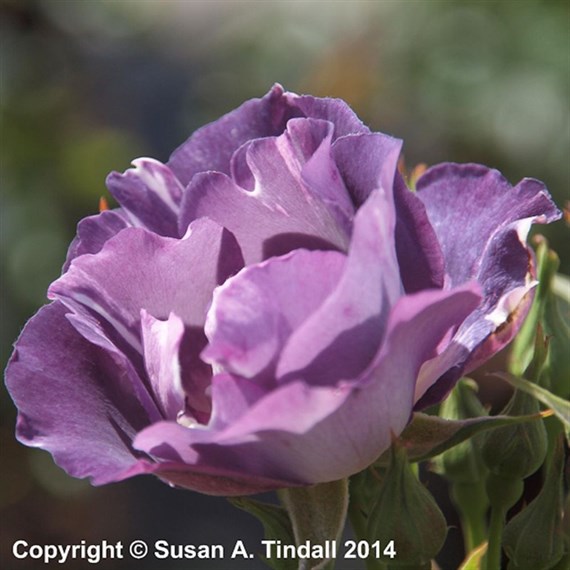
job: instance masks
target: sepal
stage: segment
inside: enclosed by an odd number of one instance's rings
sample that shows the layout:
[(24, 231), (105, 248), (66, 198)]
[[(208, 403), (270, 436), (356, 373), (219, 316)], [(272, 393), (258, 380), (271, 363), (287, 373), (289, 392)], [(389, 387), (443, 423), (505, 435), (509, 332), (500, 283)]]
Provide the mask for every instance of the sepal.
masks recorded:
[[(484, 479), (486, 472), (475, 438), (472, 437), (448, 450), (436, 459), (437, 471), (443, 474), (448, 479), (456, 483), (477, 483)], [(461, 380), (443, 403), (440, 409), (440, 416), (445, 419), (458, 420), (480, 417), (487, 417), (487, 412), (480, 402), (476, 394), (477, 384), (471, 380), (466, 378)]]
[(567, 441), (570, 442), (570, 402), (535, 384), (523, 378), (519, 378), (511, 374), (505, 373), (496, 373), (495, 375), (505, 380), (518, 389), (548, 407), (555, 416), (562, 422)]
[[(481, 417), (462, 420), (450, 420), (417, 412), (413, 414), (412, 420), (398, 438), (400, 445), (405, 448), (410, 462), (420, 462), (435, 457), (474, 436), (483, 432), (507, 426), (514, 426), (528, 422), (535, 422), (548, 414), (543, 412), (534, 414), (514, 417), (502, 415)], [(390, 462), (391, 453), (389, 449), (381, 455), (374, 465), (378, 468), (385, 468)]]
[[(547, 450), (547, 436), (543, 421), (536, 421), (498, 429), (488, 434), (482, 448), (482, 455), (486, 465), (492, 473), (506, 479), (523, 479), (535, 472), (543, 463)], [(516, 391), (502, 413), (506, 415), (530, 415), (539, 413), (539, 405), (536, 399), (521, 391)]]
[[(262, 523), (264, 531), (264, 540), (270, 540), (281, 541), (282, 544), (294, 544), (294, 537), (291, 522), (285, 509), (279, 506), (266, 503), (246, 497), (229, 498), (230, 503), (238, 508), (247, 512), (254, 516)], [(260, 555), (264, 562), (274, 570), (296, 570), (298, 564), (296, 558), (278, 557), (274, 558), (270, 558)]]
[(511, 562), (509, 566), (513, 570), (547, 570), (556, 564), (564, 554), (564, 543), (562, 515), (563, 509), (563, 479), (564, 453), (562, 441), (559, 440), (554, 451), (551, 464), (542, 489), (537, 497), (508, 523), (504, 530), (503, 539), (503, 547)]
[(390, 466), (386, 473), (382, 488), (369, 516), (367, 533), (370, 541), (380, 540), (380, 544), (387, 544), (392, 540), (398, 553), (394, 559), (385, 556), (381, 557), (382, 561), (388, 563), (390, 567), (422, 567), (429, 564), (443, 546), (447, 532), (447, 523), (434, 499), (417, 478), (410, 465), (405, 449), (395, 441), (392, 446)]
[(322, 556), (313, 556), (298, 568), (317, 570), (324, 569), (332, 558), (333, 544), (339, 540), (345, 525), (348, 506), (348, 480), (343, 480), (324, 483), (307, 487), (299, 487), (283, 489), (278, 492), (279, 498), (287, 511), (291, 520), (295, 543), (298, 547), (307, 543), (314, 548), (313, 555), (322, 545)]

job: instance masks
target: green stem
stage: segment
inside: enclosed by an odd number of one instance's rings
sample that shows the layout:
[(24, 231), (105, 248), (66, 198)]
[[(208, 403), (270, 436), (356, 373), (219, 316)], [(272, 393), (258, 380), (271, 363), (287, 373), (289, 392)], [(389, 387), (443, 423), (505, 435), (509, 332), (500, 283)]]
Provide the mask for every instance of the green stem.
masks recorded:
[(469, 519), (462, 517), (462, 525), (465, 524), (464, 537), (465, 543), (467, 546), (467, 552), (471, 552), (485, 541), (487, 530), (485, 521), (483, 517), (469, 518)]
[(411, 470), (418, 479), (419, 479), (419, 463), (417, 462), (413, 463), (410, 463)]
[(491, 506), (491, 516), (489, 532), (488, 548), (486, 558), (486, 570), (500, 570), (501, 566), (502, 540), (503, 529), (508, 510), (515, 504), (522, 494), (524, 485), (522, 479), (505, 476), (491, 472), (488, 477), (486, 483), (486, 490)]
[(485, 492), (484, 486), (481, 482), (473, 483), (465, 483), (457, 482), (452, 485), (451, 494), (452, 500), (456, 507), (461, 520), (461, 524), (466, 552), (470, 552), (485, 541), (487, 535), (487, 531), (485, 517), (488, 506), (488, 501)]
[[(361, 511), (358, 505), (354, 501), (350, 501), (348, 511), (348, 516), (355, 535), (356, 540), (369, 540), (366, 530), (367, 522), (366, 518)], [(386, 570), (386, 566), (378, 559), (371, 555), (365, 559), (366, 570)]]
[(501, 555), (502, 551), (501, 547), (503, 531), (506, 513), (505, 509), (493, 507), (491, 511), (488, 546), (486, 557), (486, 570), (500, 570), (501, 566)]

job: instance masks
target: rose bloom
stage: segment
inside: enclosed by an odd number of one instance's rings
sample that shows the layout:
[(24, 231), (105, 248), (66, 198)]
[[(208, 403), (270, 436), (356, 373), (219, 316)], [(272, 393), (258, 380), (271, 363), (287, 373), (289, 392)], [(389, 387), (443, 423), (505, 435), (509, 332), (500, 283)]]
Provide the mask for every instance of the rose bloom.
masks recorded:
[(535, 285), (533, 259), (525, 240), (532, 222), (550, 223), (560, 216), (542, 182), (526, 178), (513, 188), (498, 172), (476, 164), (441, 164), (427, 170), (410, 192), (397, 170), (402, 141), (367, 129), (343, 101), (290, 94), (277, 85), (261, 99), (254, 99), (193, 134), (164, 164), (152, 159), (137, 159), (125, 174), (111, 173), (106, 184), (121, 207), (81, 220), (61, 277), (49, 287), (49, 303), (28, 322), (17, 342), (6, 373), (7, 386), (19, 410), (16, 435), (21, 442), (50, 451), (58, 464), (74, 477), (90, 477), (96, 486), (149, 472), (170, 483), (207, 493), (233, 495), (341, 479), (368, 467), (406, 426), (413, 411), (442, 400), (459, 378), (505, 346), (515, 334), (527, 312)]

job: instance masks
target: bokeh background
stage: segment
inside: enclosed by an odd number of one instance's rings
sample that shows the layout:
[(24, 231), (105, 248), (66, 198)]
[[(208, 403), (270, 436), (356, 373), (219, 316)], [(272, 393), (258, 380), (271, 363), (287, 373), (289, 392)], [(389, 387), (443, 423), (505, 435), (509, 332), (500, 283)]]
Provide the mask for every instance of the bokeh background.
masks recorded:
[[(45, 302), (46, 287), (58, 275), (78, 219), (97, 212), (99, 197), (108, 196), (103, 181), (111, 170), (125, 171), (133, 157), (151, 156), (163, 161), (193, 130), (279, 82), (292, 91), (345, 98), (371, 128), (403, 138), (406, 164), (477, 161), (498, 168), (513, 184), (526, 175), (545, 181), (560, 207), (569, 199), (570, 177), (570, 59), (570, 3), (562, 1), (368, 1), (266, 1), (72, 0), (1, 0), (1, 48), (0, 105), (1, 260), (0, 343), (2, 369), (23, 323)], [(99, 489), (68, 477), (54, 465), (48, 453), (24, 448), (13, 439), (15, 409), (3, 387), (1, 394), (0, 565), (4, 570), (38, 568), (42, 565), (11, 558), (11, 544), (21, 537), (31, 543), (70, 543), (164, 538), (173, 543), (232, 543), (239, 537), (255, 550), (263, 533), (259, 524), (220, 499), (172, 489), (152, 478), (140, 478)], [(183, 568), (244, 569), (262, 568), (261, 562), (225, 562), (161, 562), (160, 570)], [(570, 272), (566, 229), (561, 222), (543, 231), (561, 255), (563, 272)], [(461, 533), (452, 526), (441, 565), (444, 570), (456, 569), (461, 555)], [(427, 481), (445, 503), (445, 488), (435, 476)], [(104, 569), (131, 568), (129, 560), (98, 564)], [(136, 568), (157, 568), (151, 557)], [(358, 567), (340, 562), (339, 570)], [(84, 561), (65, 568), (86, 568)]]

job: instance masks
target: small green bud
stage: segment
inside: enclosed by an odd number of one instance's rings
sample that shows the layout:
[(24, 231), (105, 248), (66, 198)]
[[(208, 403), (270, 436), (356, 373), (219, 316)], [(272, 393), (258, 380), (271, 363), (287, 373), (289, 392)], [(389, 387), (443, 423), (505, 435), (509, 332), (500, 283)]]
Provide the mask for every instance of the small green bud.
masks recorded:
[[(535, 472), (543, 463), (547, 450), (547, 433), (542, 421), (538, 420), (523, 423), (513, 426), (498, 428), (489, 433), (484, 442), (482, 449), (483, 458), (486, 465), (492, 473), (508, 479), (523, 479)], [(539, 412), (539, 402), (531, 396), (517, 389), (502, 414), (514, 416), (535, 414)]]
[[(470, 551), (484, 541), (486, 532), (485, 516), (489, 503), (485, 490), (485, 481), (487, 474), (487, 469), (484, 465), (479, 447), (480, 437), (473, 437), (453, 447), (434, 459), (435, 470), (445, 476), (450, 482), (450, 496), (458, 511), (461, 521), (461, 526), (466, 547)], [(471, 379), (463, 378), (457, 384), (440, 408), (440, 416), (446, 419), (459, 420), (488, 416), (477, 395), (478, 385)]]
[[(473, 437), (451, 448), (435, 460), (438, 469), (446, 478), (455, 483), (477, 483), (484, 479), (486, 472), (479, 450), (476, 445)], [(478, 385), (472, 380), (465, 378), (458, 382), (456, 386), (442, 405), (439, 414), (441, 418), (456, 420), (468, 419), (487, 415), (486, 411), (480, 402), (476, 394)]]
[(379, 540), (382, 545), (393, 541), (397, 555), (393, 560), (387, 556), (380, 559), (391, 567), (422, 567), (429, 564), (442, 547), (447, 533), (447, 522), (432, 496), (414, 475), (403, 448), (394, 443), (392, 447), (391, 461), (378, 497), (371, 510), (367, 527), (369, 541)]
[(519, 478), (512, 478), (494, 473), (490, 473), (486, 482), (486, 491), (489, 501), (494, 509), (504, 510), (504, 514), (516, 503), (523, 494), (524, 486), (523, 480)]
[(550, 468), (541, 491), (537, 497), (522, 511), (511, 520), (505, 528), (503, 536), (503, 546), (511, 562), (512, 570), (547, 570), (557, 563), (562, 557), (565, 549), (562, 522), (563, 498), (563, 474), (564, 452), (560, 441), (555, 450)]

